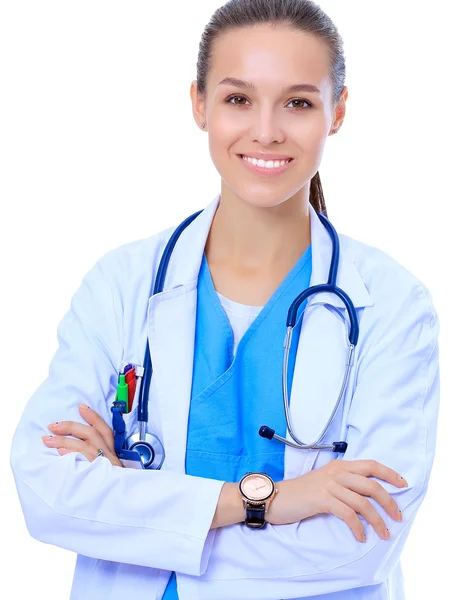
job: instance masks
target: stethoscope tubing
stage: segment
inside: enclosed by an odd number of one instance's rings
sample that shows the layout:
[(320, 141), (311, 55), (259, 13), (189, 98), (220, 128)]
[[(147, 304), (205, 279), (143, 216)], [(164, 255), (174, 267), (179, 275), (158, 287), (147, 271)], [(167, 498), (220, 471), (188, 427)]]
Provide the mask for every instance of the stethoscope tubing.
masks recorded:
[(273, 437), (285, 444), (292, 447), (303, 450), (318, 449), (334, 449), (336, 445), (320, 444), (331, 424), (338, 410), (346, 388), (350, 369), (353, 363), (354, 346), (350, 344), (349, 349), (345, 372), (337, 401), (331, 415), (320, 436), (312, 444), (306, 444), (298, 438), (294, 432), (288, 396), (288, 361), (292, 335), (292, 328), (289, 326), (284, 346), (284, 354), (282, 374), (282, 379), (283, 401), (289, 435), (291, 436), (295, 443), (289, 441), (274, 433)]
[[(312, 286), (301, 292), (292, 303), (289, 309), (287, 317), (287, 331), (284, 342), (284, 352), (282, 374), (282, 395), (287, 426), (290, 435), (294, 443), (276, 434), (271, 428), (264, 426), (260, 429), (260, 433), (263, 437), (274, 438), (291, 447), (304, 450), (317, 449), (330, 449), (341, 452), (346, 450), (345, 442), (334, 443), (330, 445), (321, 443), (335, 416), (341, 403), (346, 388), (350, 370), (353, 363), (354, 350), (359, 336), (359, 326), (355, 308), (349, 296), (342, 290), (336, 286), (336, 281), (339, 263), (340, 247), (338, 235), (335, 229), (328, 219), (321, 214), (317, 213), (330, 236), (333, 249), (327, 284)], [(295, 326), (299, 307), (308, 297), (323, 292), (334, 293), (342, 299), (348, 311), (350, 322), (350, 332), (348, 337), (349, 347), (345, 371), (338, 398), (331, 415), (320, 436), (313, 443), (307, 444), (298, 438), (294, 430), (292, 420), (288, 395), (288, 364), (293, 330)]]
[[(334, 442), (330, 444), (320, 444), (337, 413), (347, 385), (350, 370), (353, 363), (354, 350), (359, 338), (359, 327), (355, 307), (347, 294), (336, 286), (340, 252), (339, 236), (330, 221), (321, 212), (317, 214), (332, 240), (332, 253), (327, 284), (312, 286), (301, 292), (294, 300), (289, 308), (287, 318), (287, 331), (284, 342), (284, 353), (282, 373), (282, 393), (285, 415), (288, 431), (294, 442), (285, 439), (268, 426), (262, 426), (259, 430), (259, 435), (269, 439), (275, 439), (291, 447), (304, 450), (317, 449), (331, 450), (335, 452), (346, 452), (347, 442)], [(297, 319), (298, 308), (308, 297), (323, 292), (332, 293), (341, 298), (347, 308), (350, 322), (350, 331), (348, 336), (349, 348), (345, 371), (337, 402), (321, 434), (315, 442), (306, 444), (298, 438), (293, 428), (287, 384), (288, 364), (293, 329)], [(149, 392), (152, 374), (152, 365), (148, 337), (143, 364), (143, 376), (137, 388), (135, 397), (138, 401), (137, 417), (139, 432), (130, 437), (135, 439), (134, 446), (149, 447), (151, 457), (156, 456), (158, 451), (162, 453), (160, 461), (149, 459), (146, 468), (160, 468), (163, 462), (165, 452), (162, 444), (158, 437), (147, 432)], [(204, 211), (200, 210), (185, 219), (173, 232), (162, 255), (153, 288), (153, 296), (163, 291), (166, 275), (175, 245), (184, 229)]]

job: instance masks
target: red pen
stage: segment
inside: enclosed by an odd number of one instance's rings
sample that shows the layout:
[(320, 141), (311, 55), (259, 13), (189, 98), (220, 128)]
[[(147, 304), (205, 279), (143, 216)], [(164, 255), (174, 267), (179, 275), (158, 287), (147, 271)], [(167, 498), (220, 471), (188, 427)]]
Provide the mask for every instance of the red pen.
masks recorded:
[(136, 376), (135, 367), (130, 368), (125, 374), (125, 381), (128, 385), (128, 412), (131, 412), (136, 388)]

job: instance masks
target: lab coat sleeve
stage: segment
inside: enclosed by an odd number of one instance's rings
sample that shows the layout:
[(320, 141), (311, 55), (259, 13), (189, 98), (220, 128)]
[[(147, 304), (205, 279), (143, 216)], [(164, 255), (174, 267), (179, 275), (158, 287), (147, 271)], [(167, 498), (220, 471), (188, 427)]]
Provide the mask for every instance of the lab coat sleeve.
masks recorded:
[(28, 530), (34, 538), (94, 558), (177, 571), (196, 576), (204, 572), (214, 531), (210, 527), (224, 481), (200, 478), (168, 471), (126, 469), (112, 465), (106, 457), (100, 457), (91, 462), (78, 452), (60, 456), (56, 449), (46, 447), (40, 436), (51, 434), (46, 425), (52, 422), (70, 420), (85, 423), (79, 414), (78, 403), (86, 403), (111, 424), (110, 406), (114, 398), (122, 357), (122, 321), (120, 311), (120, 299), (113, 295), (107, 272), (115, 259), (110, 252), (101, 258), (87, 274), (73, 297), (70, 308), (58, 326), (58, 348), (51, 362), (48, 376), (27, 402), (13, 438), (10, 462)]
[(373, 498), (367, 498), (384, 520), (391, 533), (390, 540), (382, 539), (360, 514), (367, 536), (366, 543), (358, 542), (346, 522), (331, 514), (320, 514), (293, 524), (268, 526), (263, 530), (252, 531), (240, 524), (218, 529), (206, 572), (196, 584), (196, 578), (185, 576), (180, 581), (192, 597), (195, 591), (210, 600), (215, 600), (216, 579), (226, 579), (229, 600), (259, 595), (260, 600), (313, 596), (381, 583), (386, 580), (397, 563), (417, 512), (425, 496), (434, 458), (439, 399), (438, 333), (439, 322), (428, 291), (421, 283), (403, 291), (391, 309), (385, 310), (373, 321), (359, 361), (355, 385), (347, 420), (347, 453), (338, 457), (347, 461), (373, 459), (393, 469), (404, 476), (409, 484), (407, 488), (401, 488), (374, 477), (394, 498), (403, 515), (403, 522), (394, 521)]

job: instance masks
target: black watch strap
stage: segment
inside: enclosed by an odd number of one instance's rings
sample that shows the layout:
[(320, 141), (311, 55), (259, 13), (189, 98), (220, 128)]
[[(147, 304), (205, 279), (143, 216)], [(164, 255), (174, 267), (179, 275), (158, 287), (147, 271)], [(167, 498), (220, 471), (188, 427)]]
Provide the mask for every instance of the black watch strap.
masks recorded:
[(262, 529), (266, 527), (267, 523), (265, 520), (265, 516), (266, 504), (262, 502), (262, 505), (254, 506), (246, 505), (246, 517), (244, 522), (247, 527), (254, 529)]

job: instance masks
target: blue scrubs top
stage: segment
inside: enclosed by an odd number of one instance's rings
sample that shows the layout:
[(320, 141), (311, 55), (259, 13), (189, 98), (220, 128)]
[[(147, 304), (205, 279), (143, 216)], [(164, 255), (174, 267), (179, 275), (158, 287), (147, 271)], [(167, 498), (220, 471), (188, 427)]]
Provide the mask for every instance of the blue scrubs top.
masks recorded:
[[(195, 347), (185, 466), (186, 474), (237, 483), (248, 471), (267, 472), (276, 482), (284, 479), (284, 444), (275, 440), (269, 440), (257, 435), (261, 425), (268, 425), (285, 438), (286, 426), (282, 395), (282, 383), (283, 343), (287, 329), (286, 322), (289, 307), (299, 293), (309, 287), (311, 275), (311, 244), (305, 251), (244, 334), (233, 358), (233, 331), (215, 290), (206, 258), (204, 253), (198, 278)], [(290, 396), (296, 353), (301, 326), (301, 317), (307, 301), (300, 306), (289, 355), (288, 388)], [(162, 600), (178, 600), (176, 576), (172, 573)]]

